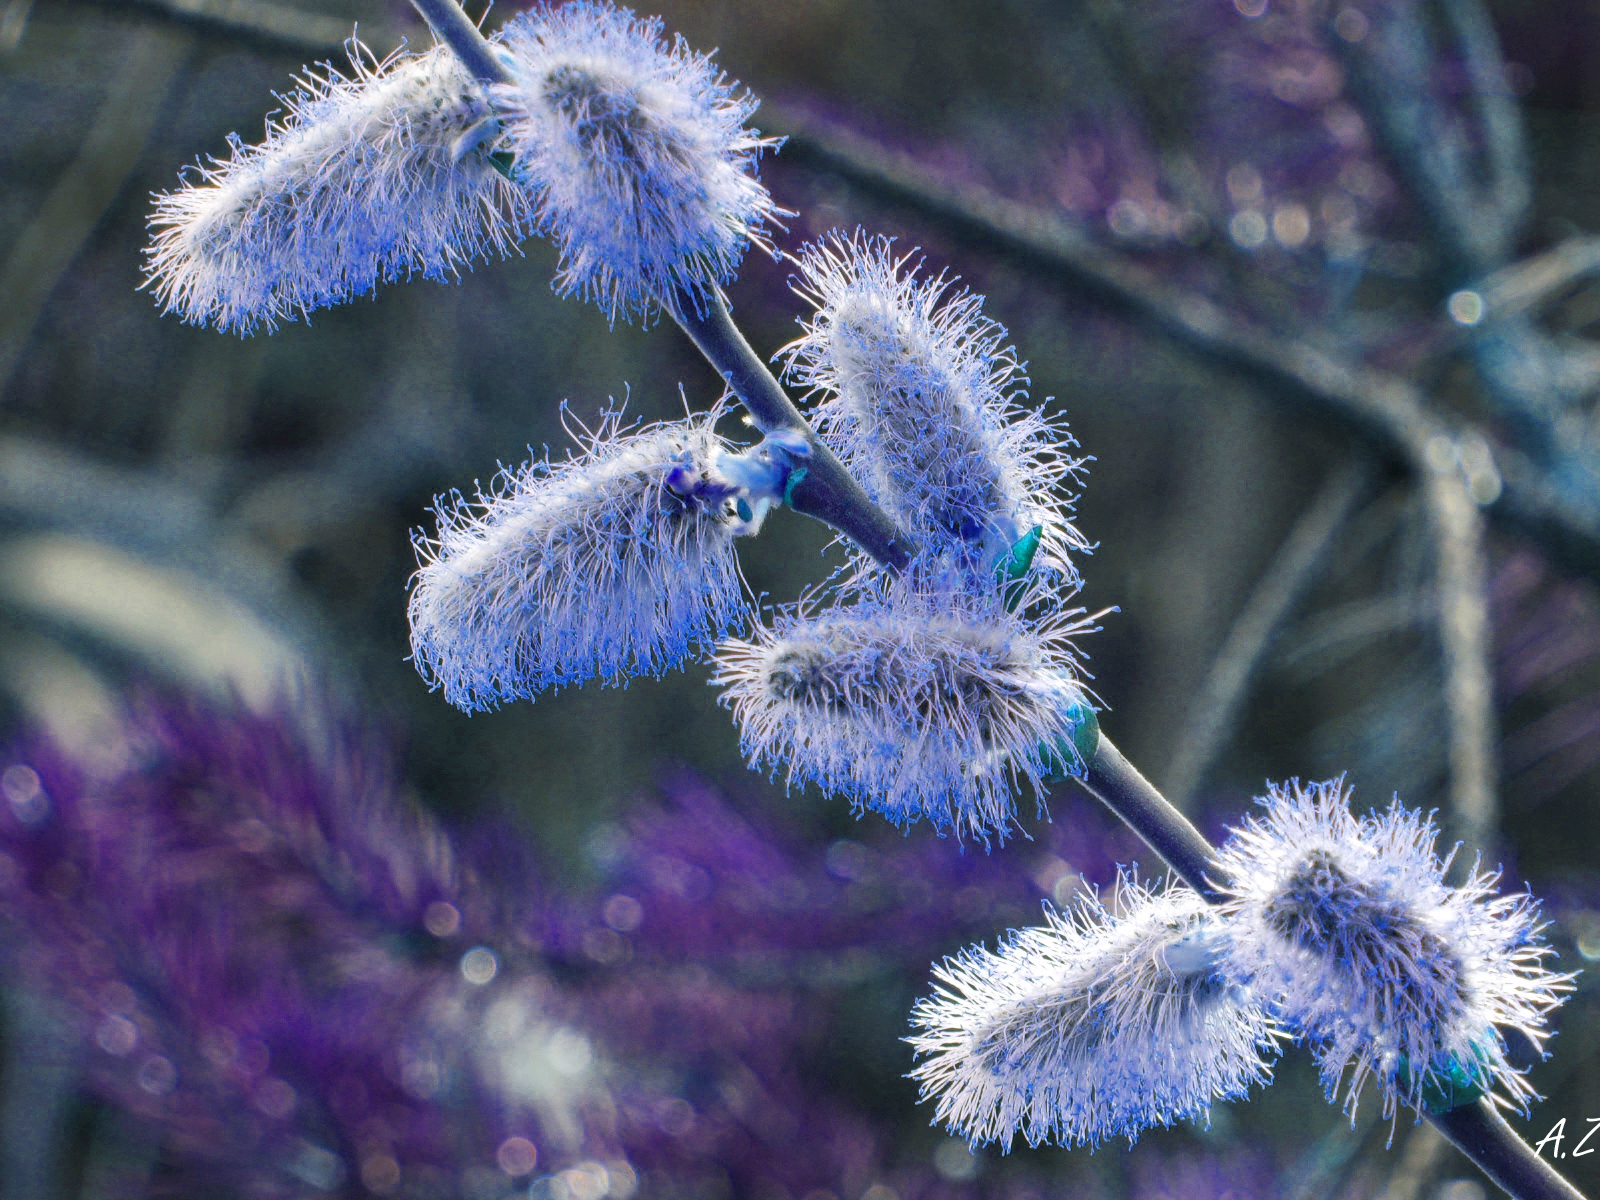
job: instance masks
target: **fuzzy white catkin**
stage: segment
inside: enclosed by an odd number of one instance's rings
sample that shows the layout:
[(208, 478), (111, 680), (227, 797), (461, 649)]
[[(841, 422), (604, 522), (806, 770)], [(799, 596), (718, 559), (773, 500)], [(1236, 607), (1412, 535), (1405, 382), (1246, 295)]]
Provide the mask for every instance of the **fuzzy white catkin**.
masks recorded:
[(1218, 859), (1233, 882), (1224, 910), (1238, 935), (1231, 944), (1229, 971), (1273, 1001), (1289, 1029), (1310, 1039), (1330, 1097), (1343, 1081), (1352, 1114), (1366, 1081), (1377, 1080), (1387, 1116), (1401, 1103), (1422, 1108), (1429, 1083), (1448, 1093), (1451, 1074), (1499, 1089), (1498, 1101), (1525, 1108), (1534, 1091), (1509, 1061), (1499, 1029), (1515, 1029), (1538, 1045), (1546, 1036), (1546, 1015), (1560, 1003), (1571, 978), (1544, 969), (1537, 905), (1526, 895), (1497, 895), (1497, 875), (1476, 871), (1458, 888), (1444, 882), (1449, 861), (1434, 854), (1437, 831), (1427, 817), (1398, 804), (1363, 818), (1350, 812), (1348, 791), (1340, 779), (1317, 784), (1269, 785), (1261, 818), (1248, 818), (1221, 849)]
[(324, 65), (323, 74), (306, 74), (259, 146), (230, 137), (230, 156), (191, 168), (181, 189), (158, 196), (149, 222), (154, 234), (146, 262), (148, 283), (165, 309), (191, 321), (243, 333), (297, 319), (313, 310), (372, 291), (380, 283), (416, 274), (435, 279), (450, 278), (486, 254), (505, 254), (532, 224), (526, 194), (501, 174), (487, 155), (497, 126), (485, 91), (444, 47), (418, 55), (399, 53), (377, 63), (359, 42), (351, 41), (349, 76)]
[(1048, 910), (1044, 926), (1014, 932), (993, 953), (976, 946), (935, 968), (937, 991), (914, 1008), (912, 1045), (921, 1059), (911, 1074), (936, 1103), (936, 1120), (974, 1144), (998, 1141), (1007, 1151), (1018, 1134), (1030, 1143), (1092, 1144), (1207, 1112), (1212, 1101), (1243, 1096), (1250, 1086), (1270, 1080), (1269, 1057), (1275, 1046), (1274, 1026), (1261, 1004), (1247, 991), (1230, 985), (1216, 970), (1218, 948), (1228, 935), (1204, 900), (1187, 888), (1150, 889), (1125, 876), (1119, 879), (1111, 907), (1086, 897), (1065, 913)]
[(780, 614), (773, 627), (759, 626), (753, 639), (727, 639), (717, 646), (715, 678), (740, 728), (744, 752), (756, 768), (785, 769), (789, 782), (810, 782), (903, 825), (926, 818), (941, 833), (1003, 839), (1017, 820), (1016, 793), (1025, 780), (1042, 796), (1044, 777), (1078, 764), (1069, 760), (1074, 731), (1089, 709), (1070, 639), (1091, 626), (1078, 609), (1026, 623), (995, 602), (983, 604), (892, 588), (890, 592), (816, 614), (801, 610)]
[(494, 89), (505, 123), (504, 147), (514, 156), (514, 174), (529, 190), (540, 230), (555, 239), (562, 255), (557, 287), (597, 303), (612, 319), (674, 309), (683, 295), (691, 302), (732, 277), (750, 244), (769, 247), (765, 226), (781, 214), (754, 173), (760, 152), (779, 144), (745, 127), (757, 104), (720, 75), (708, 57), (691, 51), (680, 37), (667, 44), (659, 20), (640, 20), (626, 9), (580, 0), (515, 19), (503, 31), (503, 56), (516, 81)]
[(581, 0), (518, 15), (489, 40), (515, 83), (487, 86), (475, 80), (445, 47), (378, 61), (352, 40), (349, 76), (328, 67), (305, 76), (259, 146), (229, 137), (230, 156), (191, 167), (181, 188), (155, 198), (146, 280), (165, 309), (191, 321), (243, 333), (289, 321), (411, 274), (444, 280), (490, 254), (504, 254), (535, 229), (552, 237), (562, 252), (556, 287), (598, 303), (612, 319), (700, 304), (710, 290), (731, 279), (751, 243), (770, 249), (766, 227), (783, 215), (754, 174), (760, 153), (779, 144), (744, 126), (757, 105), (681, 41), (665, 42), (659, 21), (638, 19), (626, 9)]
[(723, 635), (745, 609), (732, 538), (741, 530), (724, 493), (709, 496), (671, 486), (677, 479), (705, 480), (724, 444), (711, 429), (721, 410), (624, 434), (618, 415), (610, 413), (579, 455), (559, 464), (537, 461), (502, 475), (488, 495), (440, 503), (437, 539), (417, 539), (420, 566), (414, 578), (409, 608), (414, 662), (424, 677), (458, 707), (474, 711), (592, 678), (611, 680), (632, 674), (658, 674), (685, 659), (695, 644)]
[(925, 544), (924, 559), (952, 560), (983, 572), (1035, 526), (1043, 533), (1037, 564), (1060, 573), (1069, 586), (1078, 580), (1068, 554), (1089, 549), (1070, 521), (1070, 499), (1060, 490), (1075, 480), (1084, 461), (1070, 453), (1076, 444), (1061, 423), (1026, 405), (1026, 371), (1005, 341), (1005, 329), (982, 315), (983, 297), (956, 288), (943, 276), (919, 280), (913, 254), (896, 256), (890, 238), (835, 234), (802, 250), (796, 290), (816, 307), (804, 336), (784, 349), (787, 377), (816, 397), (815, 424), (880, 505)]

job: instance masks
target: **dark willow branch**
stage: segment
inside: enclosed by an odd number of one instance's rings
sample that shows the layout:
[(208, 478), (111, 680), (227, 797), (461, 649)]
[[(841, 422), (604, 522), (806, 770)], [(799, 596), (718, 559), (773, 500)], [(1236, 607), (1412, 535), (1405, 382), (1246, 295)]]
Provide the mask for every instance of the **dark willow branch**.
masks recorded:
[(504, 84), (513, 82), (510, 72), (494, 53), (493, 48), (455, 0), (411, 0), (414, 6), (440, 41), (448, 46), (475, 77), (484, 82)]
[[(1210, 903), (1217, 903), (1229, 881), (1216, 861), (1213, 847), (1184, 816), (1165, 799), (1104, 735), (1080, 782), (1138, 834), (1176, 873)], [(1487, 1098), (1440, 1113), (1423, 1114), (1448, 1140), (1516, 1200), (1586, 1200), (1583, 1196), (1517, 1135)]]
[(914, 545), (874, 503), (828, 447), (824, 445), (735, 324), (720, 293), (704, 297), (680, 297), (674, 311), (675, 319), (739, 398), (764, 434), (785, 429), (804, 433), (812, 453), (805, 465), (806, 474), (790, 490), (788, 499), (795, 510), (817, 518), (851, 537), (878, 562), (896, 571), (907, 566)]
[[(1229, 881), (1207, 839), (1134, 768), (1109, 739), (1102, 735), (1085, 768), (1082, 784), (1130, 826), (1182, 878), (1211, 903), (1218, 902)], [(801, 429), (816, 443), (803, 419), (732, 323), (719, 294), (708, 303), (694, 304), (691, 297), (665, 297), (670, 311), (745, 402), (756, 420), (773, 428)], [(1429, 1119), (1492, 1178), (1521, 1200), (1583, 1200), (1578, 1193), (1524, 1144), (1485, 1101)], [(506, 72), (476, 28), (452, 0), (412, 0), (434, 29), (483, 80), (501, 80)], [(1374, 424), (1411, 449), (1415, 467), (1428, 467), (1430, 437), (1443, 437), (1447, 450), (1455, 441), (1411, 399), (1390, 395), (1377, 405), (1363, 404)], [(1227, 318), (1207, 301), (1193, 300), (1179, 316), (1180, 324), (1205, 338), (1215, 338)], [(852, 499), (860, 488), (837, 492), (838, 519), (871, 530), (882, 515)], [(1307, 349), (1302, 367), (1313, 376), (1323, 360)], [(885, 550), (909, 551), (891, 532)], [(1436, 477), (1445, 475), (1437, 449), (1431, 457)], [(1102, 282), (1116, 292), (1116, 275), (1103, 272)]]
[[(812, 454), (785, 498), (796, 510), (821, 520), (852, 538), (879, 563), (897, 571), (909, 562), (914, 545), (870, 499), (835, 456), (821, 441), (734, 323), (721, 293), (713, 289), (710, 294), (663, 296), (663, 305), (739, 398), (764, 433), (790, 429), (804, 434)], [(512, 81), (510, 74), (491, 46), (454, 0), (412, 0), (436, 35), (448, 45), (481, 81), (501, 83)]]
[(1485, 1099), (1439, 1114), (1430, 1114), (1428, 1119), (1450, 1142), (1465, 1153), (1499, 1187), (1518, 1200), (1584, 1200), (1583, 1194), (1561, 1176), (1516, 1134), (1490, 1100)]
[(1080, 782), (1143, 839), (1182, 880), (1214, 904), (1223, 898), (1218, 886), (1226, 886), (1230, 880), (1215, 859), (1214, 849), (1201, 833), (1127, 760), (1113, 743), (1101, 734), (1097, 753), (1089, 762)]

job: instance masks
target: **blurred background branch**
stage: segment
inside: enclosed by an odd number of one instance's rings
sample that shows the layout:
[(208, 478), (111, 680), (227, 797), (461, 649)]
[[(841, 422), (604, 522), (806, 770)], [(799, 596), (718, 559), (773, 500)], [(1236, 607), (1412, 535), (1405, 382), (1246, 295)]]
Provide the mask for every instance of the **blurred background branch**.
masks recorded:
[[(1121, 608), (1086, 645), (1116, 742), (1159, 776), (1208, 834), (1242, 814), (1264, 779), (1349, 774), (1361, 799), (1443, 809), (1449, 829), (1548, 901), (1565, 964), (1600, 958), (1600, 804), (1600, 344), (1599, 21), (1579, 5), (1202, 0), (1188, 5), (759, 2), (732, 6), (673, 0), (661, 15), (763, 99), (758, 124), (791, 140), (763, 169), (780, 203), (799, 211), (782, 250), (839, 227), (888, 232), (984, 294), (1029, 361), (1036, 403), (1065, 407), (1093, 465), (1081, 504), (1088, 606)], [(539, 241), (446, 287), (420, 280), (247, 342), (162, 320), (138, 289), (147, 197), (236, 131), (251, 140), (308, 57), (338, 62), (353, 31), (380, 55), (427, 38), (405, 4), (376, 0), (12, 0), (0, 6), (0, 512), (0, 716), (14, 740), (39, 730), (106, 771), (124, 770), (130, 687), (242, 700), (258, 715), (313, 677), (335, 708), (403, 732), (399, 789), (461, 829), (482, 813), (510, 814), (501, 843), (530, 845), (543, 917), (501, 976), (545, 989), (529, 1020), (558, 1062), (571, 1011), (619, 1013), (586, 1029), (619, 1123), (549, 1178), (660, 1194), (908, 1200), (914, 1195), (1353, 1196), (1471, 1200), (1486, 1188), (1422, 1126), (1395, 1139), (1364, 1114), (1355, 1134), (1293, 1061), (1270, 1098), (1112, 1152), (974, 1155), (924, 1128), (898, 1038), (929, 961), (1105, 883), (1138, 848), (1063, 792), (1022, 843), (986, 858), (914, 832), (908, 840), (750, 775), (698, 669), (621, 690), (587, 687), (468, 721), (427, 692), (404, 657), (409, 538), (435, 497), (564, 440), (557, 402), (588, 418), (615, 398), (646, 419), (714, 401), (721, 385), (672, 330), (619, 327), (549, 291), (555, 256)], [(23, 966), (7, 981), (4, 1196), (130, 1195), (189, 1186), (184, 1147), (82, 1083), (104, 1049), (49, 1033)], [(1518, 1128), (1536, 1140), (1557, 1118), (1597, 1112), (1597, 994), (1584, 985), (1534, 1083), (1552, 1097)], [(790, 597), (839, 563), (822, 530), (780, 511), (742, 557), (755, 590)], [(786, 265), (754, 258), (730, 296), (763, 357), (796, 335)], [(292, 1187), (397, 1195), (372, 1146), (328, 1146), (308, 1132)], [(577, 1146), (595, 1130), (544, 1096), (553, 1145)], [(59, 1144), (64, 1139), (95, 1167), (57, 1177)], [(200, 754), (218, 792), (241, 784)], [(1592, 1193), (1600, 1177), (1579, 1159), (1572, 1175)], [(318, 1150), (352, 1164), (336, 1184)]]

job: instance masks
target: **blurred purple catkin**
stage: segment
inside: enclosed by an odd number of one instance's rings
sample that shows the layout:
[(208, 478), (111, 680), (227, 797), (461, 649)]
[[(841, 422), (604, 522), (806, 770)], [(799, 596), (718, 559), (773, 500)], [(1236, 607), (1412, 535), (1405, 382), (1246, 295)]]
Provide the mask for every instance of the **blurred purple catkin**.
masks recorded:
[[(1054, 796), (1055, 820), (1003, 855), (983, 855), (928, 836), (820, 842), (755, 800), (738, 812), (703, 781), (686, 775), (590, 842), (605, 886), (563, 893), (539, 885), (524, 839), (508, 822), (446, 836), (403, 792), (390, 747), (310, 708), (267, 716), (150, 698), (134, 706), (120, 767), (98, 772), (40, 736), (11, 748), (0, 768), (0, 912), (18, 973), (79, 1029), (87, 1047), (86, 1087), (104, 1102), (138, 1116), (163, 1148), (155, 1192), (220, 1187), (251, 1197), (388, 1195), (497, 1200), (535, 1180), (534, 1197), (719, 1195), (955, 1198), (1097, 1193), (1079, 1161), (972, 1160), (962, 1144), (924, 1132), (902, 1080), (911, 1055), (897, 1040), (934, 959), (1037, 917), (1041, 901), (1108, 878), (1136, 850), (1129, 836), (1082, 797)], [(895, 1094), (862, 1093), (863, 1069)]]
[[(445, 1194), (497, 1195), (513, 1182), (496, 1157), (514, 1136), (539, 1146), (548, 1140), (533, 1109), (484, 1068), (483, 1008), (500, 1001), (475, 983), (469, 947), (490, 939), (513, 961), (521, 949), (502, 932), (523, 923), (454, 853), (444, 835), (401, 791), (385, 746), (310, 709), (267, 717), (149, 699), (128, 719), (126, 766), (97, 776), (39, 737), (11, 749), (0, 778), (0, 906), (18, 965), (86, 1038), (88, 1087), (104, 1101), (145, 1118), (163, 1143), (163, 1168), (187, 1185), (221, 1184), (255, 1197), (302, 1195), (307, 1187), (387, 1194), (406, 1184)], [(568, 1137), (568, 1154), (607, 1149)]]
[(1055, 820), (1030, 825), (1033, 840), (1005, 853), (986, 854), (937, 839), (884, 834), (875, 846), (842, 838), (821, 846), (754, 804), (741, 814), (705, 782), (687, 775), (669, 783), (663, 805), (636, 810), (622, 827), (604, 827), (591, 844), (613, 892), (597, 905), (568, 911), (555, 918), (546, 946), (553, 953), (605, 963), (646, 957), (672, 963), (692, 959), (765, 984), (818, 984), (849, 970), (823, 963), (866, 952), (884, 969), (925, 971), (931, 957), (1004, 928), (1007, 922), (1033, 920), (1043, 899), (1067, 895), (1080, 881), (1109, 882), (1118, 863), (1139, 857), (1140, 845), (1091, 801), (1061, 789), (1050, 798)]
[[(861, 1107), (862, 1073), (875, 1069), (898, 1085), (912, 1059), (902, 1044), (910, 1000), (925, 985), (930, 963), (970, 942), (1037, 920), (1042, 901), (1109, 878), (1135, 851), (1129, 836), (1082, 797), (1053, 796), (1056, 820), (1031, 829), (1037, 841), (991, 856), (929, 837), (884, 835), (876, 846), (850, 840), (818, 842), (753, 801), (738, 813), (705, 782), (688, 776), (672, 781), (661, 804), (640, 807), (622, 825), (602, 828), (590, 848), (606, 882), (592, 897), (567, 899), (550, 915), (545, 952), (575, 969), (597, 1039), (638, 1069), (633, 1085), (618, 1088), (619, 1132), (644, 1179), (716, 1177), (736, 1195), (858, 1195), (880, 1184), (900, 1196), (1009, 1195), (1022, 1186), (1016, 1165), (971, 1180), (941, 1170), (924, 1143), (908, 1145), (902, 1122)], [(839, 1070), (839, 1056), (858, 1052), (866, 1062)], [(907, 1083), (895, 1095), (904, 1112), (915, 1093)]]

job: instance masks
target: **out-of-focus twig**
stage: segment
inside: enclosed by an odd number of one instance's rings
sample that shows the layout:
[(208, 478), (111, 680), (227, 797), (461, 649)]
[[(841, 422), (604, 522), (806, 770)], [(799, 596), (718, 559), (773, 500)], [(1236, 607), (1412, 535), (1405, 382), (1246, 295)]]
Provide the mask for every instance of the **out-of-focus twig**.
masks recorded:
[[(1495, 835), (1497, 773), (1495, 759), (1498, 736), (1490, 669), (1491, 647), (1481, 515), (1459, 476), (1441, 461), (1425, 477), (1426, 510), (1434, 542), (1437, 616), (1444, 671), (1444, 698), (1448, 723), (1451, 832), (1469, 846), (1491, 855)], [(1435, 445), (1435, 454), (1449, 449)]]
[(1580, 235), (1562, 242), (1548, 250), (1501, 268), (1474, 285), (1482, 300), (1486, 319), (1501, 316), (1523, 315), (1537, 308), (1563, 289), (1586, 276), (1600, 272), (1600, 236)]
[(1333, 471), (1286, 538), (1229, 631), (1193, 701), (1187, 722), (1176, 743), (1174, 755), (1166, 770), (1166, 793), (1175, 805), (1183, 809), (1203, 780), (1234, 720), (1252, 676), (1283, 619), (1311, 583), (1337, 533), (1363, 492), (1369, 472), (1353, 461)]
[[(1435, 577), (1450, 729), (1451, 806), (1463, 831), (1481, 835), (1493, 824), (1493, 771), (1487, 741), (1494, 729), (1486, 660), (1487, 614), (1482, 588), (1482, 524), (1464, 466), (1463, 445), (1488, 446), (1477, 433), (1457, 430), (1429, 410), (1421, 393), (1407, 381), (1358, 364), (1347, 363), (1305, 342), (1283, 338), (1242, 322), (1217, 304), (1156, 277), (1115, 252), (1094, 244), (1058, 219), (974, 187), (943, 179), (896, 152), (843, 132), (822, 129), (789, 112), (778, 120), (803, 153), (856, 183), (914, 206), (1059, 277), (1088, 296), (1127, 312), (1214, 363), (1228, 368), (1280, 399), (1297, 402), (1362, 434), (1369, 445), (1405, 466), (1418, 478), (1436, 543)], [(1537, 490), (1532, 468), (1518, 469), (1514, 456), (1489, 510), (1536, 533), (1562, 528), (1552, 548), (1590, 577), (1600, 577), (1600, 513), (1589, 513), (1581, 524), (1569, 505), (1557, 507), (1549, 490)], [(1575, 542), (1588, 552), (1573, 554)]]
[(125, 548), (139, 561), (189, 572), (240, 601), (309, 658), (332, 663), (325, 652), (328, 638), (320, 619), (280, 564), (263, 555), (259, 544), (236, 536), (213, 516), (205, 499), (162, 474), (103, 463), (69, 449), (20, 436), (0, 437), (0, 517), (8, 529), (71, 535)]
[[(1519, 115), (1506, 93), (1503, 62), (1491, 25), (1477, 0), (1440, 0), (1472, 86), (1478, 137), (1468, 138), (1461, 119), (1435, 95), (1437, 58), (1421, 4), (1383, 6), (1364, 36), (1353, 42), (1335, 33), (1329, 41), (1342, 52), (1352, 91), (1377, 131), (1391, 162), (1405, 179), (1428, 221), (1454, 282), (1461, 283), (1498, 266), (1509, 252), (1531, 197)], [(1474, 142), (1482, 144), (1482, 155), (1474, 153)]]
[[(1132, 317), (1214, 365), (1245, 379), (1275, 401), (1296, 405), (1354, 433), (1387, 458), (1420, 475), (1430, 471), (1428, 445), (1437, 437), (1447, 449), (1465, 436), (1487, 445), (1487, 440), (1428, 411), (1422, 393), (1408, 381), (1362, 364), (1347, 362), (1320, 347), (1265, 331), (1235, 317), (1219, 304), (1165, 280), (1116, 251), (1096, 244), (1061, 219), (974, 186), (952, 182), (890, 147), (811, 120), (798, 111), (768, 105), (767, 125), (790, 138), (789, 155), (804, 157), (869, 192), (905, 204), (1066, 283), (1079, 294)], [(1526, 456), (1496, 447), (1493, 464), (1504, 486), (1485, 508), (1490, 518), (1527, 535), (1570, 571), (1600, 580), (1600, 511), (1560, 491)]]
[(1308, 676), (1325, 669), (1324, 658), (1342, 653), (1348, 654), (1353, 647), (1384, 635), (1416, 626), (1427, 621), (1434, 607), (1427, 597), (1413, 591), (1397, 594), (1385, 594), (1350, 602), (1321, 615), (1303, 629), (1294, 644), (1283, 650), (1277, 658), (1277, 666), (1288, 669), (1299, 669)]
[[(187, 23), (271, 42), (299, 52), (324, 52), (339, 49), (355, 32), (349, 21), (295, 5), (276, 3), (271, 0), (130, 0), (140, 7), (165, 13)], [(386, 25), (366, 24), (360, 29), (369, 44), (382, 47), (398, 45), (401, 35)]]
[(130, 37), (115, 74), (111, 78), (97, 116), (74, 157), (51, 190), (38, 213), (10, 249), (0, 273), (0, 388), (9, 380), (48, 298), (125, 184), (160, 113), (164, 99), (193, 42), (189, 32), (150, 27), (136, 30)]
[(1486, 170), (1486, 208), (1497, 220), (1497, 233), (1508, 251), (1513, 245), (1532, 198), (1531, 170), (1521, 116), (1507, 83), (1506, 63), (1485, 4), (1480, 0), (1439, 0), (1440, 7), (1457, 40), (1472, 91), (1472, 103), (1477, 115)]

